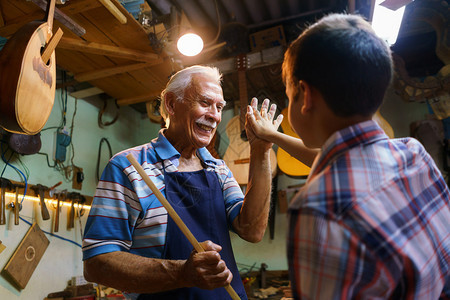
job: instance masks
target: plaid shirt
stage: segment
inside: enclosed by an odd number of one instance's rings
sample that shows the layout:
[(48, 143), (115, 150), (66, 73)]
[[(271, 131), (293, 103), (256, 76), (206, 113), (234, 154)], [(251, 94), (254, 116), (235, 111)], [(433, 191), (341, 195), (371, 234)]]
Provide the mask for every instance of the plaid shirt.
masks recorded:
[(306, 184), (295, 197), (289, 208), (290, 227), (288, 241), (288, 256), (291, 282), (295, 299), (439, 299), (448, 299), (450, 295), (449, 255), (450, 251), (450, 225), (449, 190), (433, 160), (417, 140), (408, 138), (390, 140), (375, 122), (368, 120), (335, 133), (327, 140), (313, 165)]

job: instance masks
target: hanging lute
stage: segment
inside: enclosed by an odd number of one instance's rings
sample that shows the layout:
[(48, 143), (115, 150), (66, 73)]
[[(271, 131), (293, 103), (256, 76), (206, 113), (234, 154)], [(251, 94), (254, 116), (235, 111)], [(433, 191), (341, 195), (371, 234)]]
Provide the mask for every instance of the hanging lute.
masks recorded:
[(53, 36), (52, 32), (55, 0), (49, 0), (44, 21), (33, 21), (20, 28), (14, 35), (10, 37), (0, 53), (0, 126), (8, 131), (17, 133), (36, 134), (43, 128), (49, 117), (54, 103), (56, 82), (56, 72), (55, 49), (63, 33), (60, 28)]

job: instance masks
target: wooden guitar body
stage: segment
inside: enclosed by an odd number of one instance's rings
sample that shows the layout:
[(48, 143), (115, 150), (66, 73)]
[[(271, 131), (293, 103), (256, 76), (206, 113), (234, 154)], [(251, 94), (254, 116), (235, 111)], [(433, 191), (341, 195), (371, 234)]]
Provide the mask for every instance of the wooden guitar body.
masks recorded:
[[(223, 159), (226, 163), (229, 168), (232, 172), (236, 180), (240, 184), (248, 184), (249, 168), (250, 146), (248, 142), (241, 139), (240, 134), (241, 134), (240, 125), (240, 117), (241, 116), (237, 115), (230, 120), (227, 124), (226, 129), (226, 133), (229, 139), (229, 145), (224, 155)], [(247, 158), (247, 161), (244, 160)]]
[[(277, 153), (277, 157), (278, 165), (281, 171), (286, 174), (292, 176), (308, 176), (311, 168), (304, 164), (292, 156), (287, 152), (280, 147), (279, 146)], [(385, 132), (390, 138), (394, 138), (394, 132), (391, 126), (381, 115), (379, 111), (377, 111), (373, 118)], [(293, 137), (300, 138), (295, 132), (290, 125), (287, 118), (288, 114), (288, 108), (284, 108), (281, 113), (285, 116), (282, 121), (281, 126), (284, 133), (288, 135)]]
[(373, 118), (373, 120), (377, 122), (379, 126), (383, 129), (388, 136), (390, 138), (394, 138), (394, 132), (392, 127), (384, 118), (378, 110), (374, 115)]
[[(238, 114), (229, 121), (226, 127), (226, 132), (229, 139), (229, 145), (224, 155), (223, 159), (233, 174), (236, 180), (240, 185), (244, 185), (248, 183), (250, 154), (250, 146), (249, 142), (242, 139), (241, 136), (240, 117)], [(276, 176), (277, 166), (277, 161), (275, 152), (271, 148), (270, 155), (270, 161), (272, 173), (272, 177)]]
[[(310, 168), (292, 156), (280, 147), (279, 147), (277, 151), (277, 155), (278, 165), (281, 171), (286, 174), (292, 176), (306, 176), (310, 173)], [(299, 138), (299, 137), (292, 128), (289, 123), (287, 118), (288, 114), (288, 108), (284, 108), (281, 113), (285, 116), (282, 121), (281, 126), (284, 133), (290, 136), (294, 137)]]
[(41, 58), (42, 51), (49, 39), (49, 23), (40, 21), (35, 21), (27, 24), (17, 31), (8, 41), (0, 53), (0, 126), (6, 130), (12, 132), (32, 135), (37, 133), (42, 129), (49, 117), (53, 106), (55, 94), (56, 82), (56, 68), (55, 55), (54, 50), (47, 64)]

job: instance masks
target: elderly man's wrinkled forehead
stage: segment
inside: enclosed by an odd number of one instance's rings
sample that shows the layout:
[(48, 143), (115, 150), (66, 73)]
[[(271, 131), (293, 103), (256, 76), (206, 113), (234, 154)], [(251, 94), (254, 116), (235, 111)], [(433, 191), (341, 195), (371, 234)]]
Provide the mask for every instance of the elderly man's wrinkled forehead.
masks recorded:
[(223, 92), (222, 88), (219, 83), (212, 78), (208, 76), (201, 74), (193, 74), (192, 76), (191, 83), (190, 87), (186, 91), (185, 96), (199, 96), (210, 99), (215, 99), (219, 97), (223, 100)]

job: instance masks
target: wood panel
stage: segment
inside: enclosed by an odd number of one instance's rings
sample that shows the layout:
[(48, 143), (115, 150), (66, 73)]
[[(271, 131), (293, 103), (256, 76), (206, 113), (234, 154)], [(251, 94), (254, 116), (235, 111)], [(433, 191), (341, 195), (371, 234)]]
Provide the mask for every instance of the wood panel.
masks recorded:
[(20, 289), (24, 289), (26, 286), (43, 255), (49, 244), (49, 240), (35, 222), (30, 228), (22, 241), (5, 267), (4, 271), (10, 278)]

